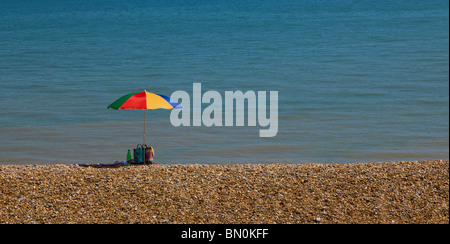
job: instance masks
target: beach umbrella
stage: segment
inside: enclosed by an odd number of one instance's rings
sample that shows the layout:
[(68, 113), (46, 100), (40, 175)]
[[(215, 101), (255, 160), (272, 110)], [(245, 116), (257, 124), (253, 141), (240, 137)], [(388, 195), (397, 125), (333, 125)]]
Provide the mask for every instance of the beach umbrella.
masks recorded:
[(107, 107), (108, 109), (121, 110), (127, 109), (144, 110), (144, 124), (143, 141), (143, 145), (145, 145), (145, 136), (146, 138), (145, 131), (146, 115), (145, 111), (148, 109), (175, 109), (173, 108), (181, 109), (181, 107), (178, 103), (174, 102), (168, 97), (163, 95), (151, 93), (144, 90), (143, 92), (132, 93), (125, 95), (118, 99)]

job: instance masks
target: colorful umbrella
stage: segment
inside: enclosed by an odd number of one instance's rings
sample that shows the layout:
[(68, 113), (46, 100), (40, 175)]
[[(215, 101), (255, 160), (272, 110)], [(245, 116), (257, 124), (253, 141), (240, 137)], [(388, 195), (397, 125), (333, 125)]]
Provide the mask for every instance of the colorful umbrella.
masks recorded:
[(146, 118), (145, 111), (148, 109), (172, 109), (176, 108), (178, 109), (182, 107), (177, 103), (172, 101), (169, 97), (144, 91), (145, 92), (132, 93), (122, 96), (106, 108), (111, 109), (120, 110), (127, 109), (131, 109), (144, 110), (144, 120), (143, 145), (145, 145), (145, 122)]

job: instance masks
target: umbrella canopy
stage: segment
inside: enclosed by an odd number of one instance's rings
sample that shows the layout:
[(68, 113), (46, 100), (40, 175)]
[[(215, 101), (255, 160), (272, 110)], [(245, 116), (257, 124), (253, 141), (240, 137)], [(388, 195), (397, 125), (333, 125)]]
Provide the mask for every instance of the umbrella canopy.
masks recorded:
[(143, 141), (144, 146), (145, 144), (145, 124), (146, 118), (145, 111), (148, 109), (173, 109), (175, 108), (180, 109), (182, 108), (178, 103), (174, 102), (168, 97), (163, 95), (151, 93), (146, 91), (143, 92), (131, 93), (123, 96), (111, 104), (106, 108), (111, 109), (120, 110), (127, 109), (131, 109), (144, 110), (144, 122)]
[(163, 95), (151, 93), (146, 91), (143, 92), (131, 93), (123, 96), (111, 104), (107, 108), (116, 110), (131, 109), (145, 110), (148, 109), (166, 109), (181, 108), (179, 104), (171, 101), (169, 97)]

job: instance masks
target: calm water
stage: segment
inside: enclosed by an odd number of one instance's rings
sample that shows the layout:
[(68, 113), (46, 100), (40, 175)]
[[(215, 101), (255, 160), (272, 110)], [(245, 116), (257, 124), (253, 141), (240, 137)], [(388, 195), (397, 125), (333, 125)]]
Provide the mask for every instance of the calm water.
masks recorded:
[(192, 83), (201, 81), (203, 90), (232, 91), (279, 91), (279, 134), (272, 138), (258, 138), (259, 127), (173, 127), (169, 121), (170, 110), (147, 111), (147, 141), (156, 149), (156, 161), (162, 163), (201, 163), (312, 162), (327, 163), (449, 158), (449, 3), (445, 0), (415, 1), (209, 1), (95, 1), (3, 0), (0, 9), (0, 163), (45, 163), (112, 162), (125, 159), (127, 150), (142, 142), (143, 111), (107, 111), (107, 106), (122, 95), (143, 90), (168, 95), (179, 89), (192, 93)]

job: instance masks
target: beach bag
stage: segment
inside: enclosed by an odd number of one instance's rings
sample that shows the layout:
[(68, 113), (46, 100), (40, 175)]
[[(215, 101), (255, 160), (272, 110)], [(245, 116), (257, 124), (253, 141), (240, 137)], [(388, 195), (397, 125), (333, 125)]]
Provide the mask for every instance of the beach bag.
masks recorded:
[(147, 147), (145, 144), (145, 161), (147, 164), (152, 163), (154, 155), (154, 151), (152, 147)]
[(136, 163), (140, 163), (144, 162), (144, 153), (145, 147), (143, 145), (139, 144), (138, 144), (136, 148), (134, 150), (134, 160)]

